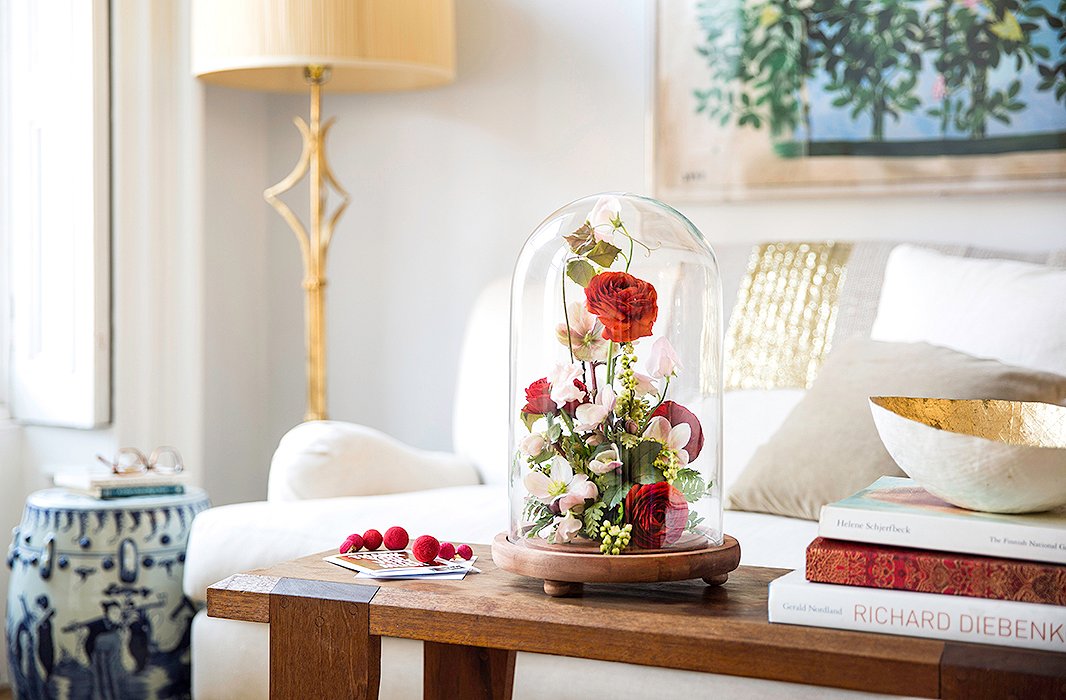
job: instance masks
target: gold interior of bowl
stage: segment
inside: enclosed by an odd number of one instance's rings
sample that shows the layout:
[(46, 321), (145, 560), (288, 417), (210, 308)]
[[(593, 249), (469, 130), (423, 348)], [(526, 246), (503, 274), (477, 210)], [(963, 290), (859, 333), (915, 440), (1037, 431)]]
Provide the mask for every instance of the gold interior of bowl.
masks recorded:
[(902, 417), (942, 430), (979, 437), (1012, 445), (1054, 448), (1066, 448), (1066, 407), (1037, 402), (897, 397), (870, 397), (871, 402)]

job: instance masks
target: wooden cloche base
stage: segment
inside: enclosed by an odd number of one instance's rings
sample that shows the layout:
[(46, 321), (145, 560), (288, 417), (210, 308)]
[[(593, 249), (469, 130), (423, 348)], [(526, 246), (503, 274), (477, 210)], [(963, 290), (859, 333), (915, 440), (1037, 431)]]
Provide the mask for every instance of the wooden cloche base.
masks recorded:
[(580, 594), (584, 583), (626, 583), (676, 581), (700, 578), (709, 585), (721, 585), (727, 581), (729, 573), (739, 566), (741, 553), (739, 544), (735, 538), (725, 534), (722, 545), (677, 551), (636, 552), (607, 557), (597, 550), (567, 551), (565, 547), (544, 548), (510, 541), (505, 533), (499, 533), (492, 543), (492, 559), (497, 566), (513, 573), (543, 579), (545, 593), (554, 597)]

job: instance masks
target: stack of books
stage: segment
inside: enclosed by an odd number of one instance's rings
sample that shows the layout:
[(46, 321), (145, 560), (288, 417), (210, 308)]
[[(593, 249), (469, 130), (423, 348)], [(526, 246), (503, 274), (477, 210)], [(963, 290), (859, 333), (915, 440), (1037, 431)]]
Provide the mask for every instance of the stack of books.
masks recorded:
[(1007, 515), (969, 511), (939, 500), (909, 479), (884, 476), (868, 488), (844, 500), (822, 507), (818, 537), (807, 547), (806, 571), (795, 571), (772, 582), (769, 589), (769, 622), (834, 628), (1066, 652), (1066, 510), (1026, 515)]
[(120, 474), (102, 470), (77, 470), (56, 473), (53, 477), (53, 481), (56, 486), (101, 499), (109, 499), (145, 496), (184, 494), (188, 477), (184, 472), (163, 474), (150, 471), (142, 473)]

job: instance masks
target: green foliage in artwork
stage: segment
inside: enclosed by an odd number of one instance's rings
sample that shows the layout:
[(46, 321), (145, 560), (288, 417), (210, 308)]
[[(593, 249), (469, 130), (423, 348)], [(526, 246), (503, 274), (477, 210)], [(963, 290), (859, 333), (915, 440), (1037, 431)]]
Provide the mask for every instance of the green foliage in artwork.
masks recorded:
[[(695, 50), (707, 63), (709, 82), (693, 92), (695, 110), (720, 124), (767, 130), (774, 139), (788, 139), (799, 130), (810, 135), (810, 115), (803, 92), (815, 80), (832, 96), (831, 105), (869, 123), (871, 142), (884, 141), (889, 122), (899, 122), (909, 114), (924, 114), (938, 119), (942, 136), (964, 135), (972, 139), (986, 139), (991, 121), (1010, 125), (1014, 116), (1028, 107), (1022, 96), (1022, 76), (1029, 70), (1037, 75), (1036, 90), (1050, 93), (1066, 106), (1066, 0), (1060, 0), (1055, 12), (1032, 0), (987, 0), (977, 3), (952, 0), (704, 0), (698, 4), (697, 15), (702, 40)], [(1057, 38), (1057, 53), (1037, 39), (1042, 28), (1051, 31)], [(932, 90), (920, 91), (922, 73), (936, 75)]]

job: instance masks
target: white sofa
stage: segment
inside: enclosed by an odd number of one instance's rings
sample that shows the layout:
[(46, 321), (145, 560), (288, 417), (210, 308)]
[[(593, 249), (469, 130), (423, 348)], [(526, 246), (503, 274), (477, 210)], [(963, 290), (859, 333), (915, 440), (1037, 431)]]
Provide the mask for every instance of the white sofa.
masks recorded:
[[(414, 535), (429, 532), (453, 541), (486, 543), (507, 527), (506, 475), (508, 294), (505, 280), (484, 290), (469, 320), (458, 378), (454, 427), (455, 455), (415, 450), (367, 427), (337, 422), (312, 422), (297, 426), (281, 440), (271, 464), (267, 501), (218, 507), (202, 513), (193, 524), (185, 572), (185, 593), (197, 604), (204, 603), (206, 586), (229, 575), (335, 547), (348, 533), (400, 524)], [(516, 665), (514, 697), (587, 698), (572, 678), (593, 675), (604, 697), (826, 697), (847, 692), (816, 687), (520, 653)], [(193, 622), (193, 691), (196, 698), (262, 698), (268, 694), (268, 626), (213, 619), (202, 610)], [(725, 397), (723, 482), (727, 490), (756, 448), (776, 430), (803, 391), (792, 390), (730, 392)], [(754, 513), (725, 511), (725, 531), (741, 541), (743, 565), (801, 568), (806, 546), (817, 532), (815, 522)], [(383, 639), (381, 698), (412, 698), (421, 696), (421, 645), (417, 642)], [(727, 309), (731, 308), (751, 248), (745, 246), (718, 250)], [(486, 424), (485, 415), (498, 416), (498, 424)]]

